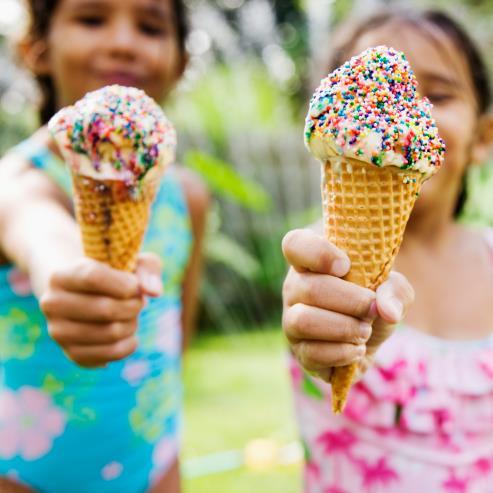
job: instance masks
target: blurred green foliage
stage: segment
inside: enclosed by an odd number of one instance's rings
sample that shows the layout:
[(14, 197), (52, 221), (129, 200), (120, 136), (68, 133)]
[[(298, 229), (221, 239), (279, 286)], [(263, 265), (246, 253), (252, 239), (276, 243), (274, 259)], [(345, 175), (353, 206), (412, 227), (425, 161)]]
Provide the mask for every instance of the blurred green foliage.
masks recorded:
[[(279, 319), (281, 304), (281, 288), (286, 268), (280, 249), (281, 239), (287, 230), (312, 223), (320, 217), (319, 172), (302, 146), (303, 120), (307, 104), (310, 49), (325, 49), (310, 44), (309, 7), (315, 0), (238, 1), (239, 8), (226, 8), (227, 1), (188, 0), (192, 7), (192, 28), (209, 36), (210, 48), (191, 57), (191, 67), (182, 86), (166, 105), (166, 111), (179, 131), (179, 161), (199, 173), (214, 194), (215, 202), (210, 214), (206, 246), (206, 273), (202, 294), (201, 324), (219, 331), (230, 331)], [(493, 41), (489, 22), (493, 13), (493, 2), (484, 0), (440, 1), (414, 0), (413, 5), (443, 7), (462, 19), (487, 51)], [(476, 224), (493, 224), (493, 204), (490, 191), (493, 186), (493, 166), (472, 170), (468, 185), (469, 199), (463, 219)], [(15, 114), (0, 111), (0, 153), (29, 134), (36, 122), (32, 111), (27, 105), (25, 111)], [(362, 13), (379, 3), (383, 6), (398, 4), (408, 6), (410, 2), (350, 0), (324, 1), (331, 10), (326, 31), (353, 13)], [(245, 21), (245, 12), (255, 6), (270, 9), (273, 19), (264, 36), (252, 36), (251, 30), (266, 19), (253, 16), (254, 25)], [(226, 31), (228, 48), (234, 47), (233, 57), (215, 36)], [(0, 106), (7, 86), (0, 73)], [(216, 16), (208, 29), (204, 21), (211, 12)], [(0, 45), (0, 64), (5, 64), (5, 46)], [(279, 78), (279, 67), (284, 69), (287, 76)]]

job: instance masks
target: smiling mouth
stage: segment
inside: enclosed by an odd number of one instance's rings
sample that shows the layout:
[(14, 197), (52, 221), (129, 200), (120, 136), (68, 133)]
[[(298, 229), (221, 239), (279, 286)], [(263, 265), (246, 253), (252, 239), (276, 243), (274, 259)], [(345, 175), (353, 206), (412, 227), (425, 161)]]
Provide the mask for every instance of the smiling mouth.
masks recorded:
[(141, 87), (143, 82), (142, 78), (136, 75), (130, 73), (122, 72), (106, 72), (101, 74), (101, 77), (106, 85), (119, 84), (117, 85), (128, 86)]

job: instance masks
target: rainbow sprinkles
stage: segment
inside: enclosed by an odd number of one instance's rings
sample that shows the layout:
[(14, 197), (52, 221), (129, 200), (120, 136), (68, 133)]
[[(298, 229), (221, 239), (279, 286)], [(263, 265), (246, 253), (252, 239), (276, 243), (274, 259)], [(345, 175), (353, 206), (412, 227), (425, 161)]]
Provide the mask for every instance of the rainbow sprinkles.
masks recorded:
[(73, 172), (100, 180), (118, 180), (131, 187), (139, 183), (152, 168), (163, 168), (174, 159), (176, 143), (176, 134), (174, 128), (155, 101), (136, 88), (113, 85), (89, 93), (73, 105), (62, 109), (49, 121), (50, 130), (59, 144), (62, 152)]
[(352, 58), (323, 79), (311, 100), (305, 127), (305, 143), (314, 156), (323, 161), (336, 156), (344, 156), (371, 163), (377, 166), (392, 166), (421, 172), (426, 179), (433, 175), (441, 165), (445, 148), (443, 140), (439, 137), (436, 125), (431, 115), (432, 104), (425, 98), (420, 98), (417, 93), (417, 81), (404, 54), (387, 46), (376, 46)]

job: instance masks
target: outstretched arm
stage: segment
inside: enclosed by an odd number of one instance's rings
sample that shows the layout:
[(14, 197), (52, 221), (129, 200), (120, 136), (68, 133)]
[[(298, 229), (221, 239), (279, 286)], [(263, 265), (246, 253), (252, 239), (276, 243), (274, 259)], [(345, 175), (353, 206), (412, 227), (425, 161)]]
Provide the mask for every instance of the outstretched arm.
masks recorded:
[(147, 281), (153, 277), (159, 277), (160, 263), (151, 256), (141, 257), (136, 274), (119, 271), (83, 256), (77, 225), (70, 213), (68, 201), (53, 183), (39, 171), (13, 156), (9, 156), (0, 163), (0, 246), (6, 257), (29, 275), (47, 320), (49, 333), (62, 348), (69, 358), (82, 366), (93, 367), (126, 357), (136, 349), (137, 318), (143, 306), (143, 295), (156, 296), (160, 294), (160, 284)]

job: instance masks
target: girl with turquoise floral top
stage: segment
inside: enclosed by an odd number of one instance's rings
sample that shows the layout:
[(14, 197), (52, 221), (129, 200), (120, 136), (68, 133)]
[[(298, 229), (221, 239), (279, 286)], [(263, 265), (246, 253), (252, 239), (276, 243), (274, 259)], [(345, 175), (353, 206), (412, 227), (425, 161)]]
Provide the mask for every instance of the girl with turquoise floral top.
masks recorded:
[(88, 92), (113, 83), (138, 87), (160, 102), (180, 78), (186, 65), (185, 42), (187, 28), (182, 0), (29, 0), (30, 27), (19, 48), (23, 59), (39, 83), (43, 99), (40, 115), (43, 126), (28, 139), (11, 150), (0, 162), (0, 490), (50, 493), (163, 492), (175, 493), (180, 491), (178, 465), (181, 395), (181, 351), (192, 330), (201, 264), (201, 246), (209, 194), (199, 179), (184, 168), (172, 167), (162, 181), (153, 209), (141, 256), (135, 273), (121, 272), (84, 257), (71, 204), (70, 179), (56, 147), (44, 125), (57, 109), (73, 103)]

